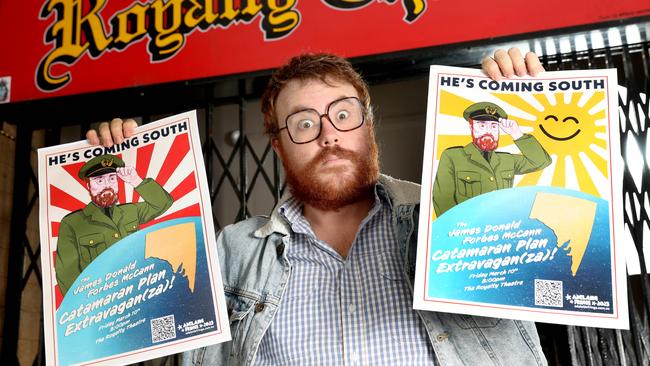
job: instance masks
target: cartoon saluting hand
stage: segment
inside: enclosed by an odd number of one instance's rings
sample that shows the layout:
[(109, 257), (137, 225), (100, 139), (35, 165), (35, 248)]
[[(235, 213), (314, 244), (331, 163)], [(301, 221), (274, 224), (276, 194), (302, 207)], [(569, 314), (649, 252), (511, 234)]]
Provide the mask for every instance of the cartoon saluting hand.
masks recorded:
[(133, 186), (133, 187), (137, 187), (143, 180), (137, 173), (136, 169), (131, 166), (127, 166), (123, 167), (118, 167), (116, 170), (118, 177), (127, 183)]
[(504, 118), (500, 118), (499, 121), (500, 130), (509, 135), (515, 140), (522, 138), (523, 134), (517, 122), (516, 121)]

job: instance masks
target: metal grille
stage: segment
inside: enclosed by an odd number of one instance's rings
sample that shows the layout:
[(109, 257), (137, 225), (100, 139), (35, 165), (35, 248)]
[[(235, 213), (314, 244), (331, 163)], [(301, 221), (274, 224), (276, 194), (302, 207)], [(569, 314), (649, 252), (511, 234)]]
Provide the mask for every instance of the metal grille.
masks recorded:
[(628, 278), (628, 295), (630, 318), (630, 331), (595, 328), (538, 324), (546, 353), (551, 364), (596, 365), (650, 365), (650, 329), (648, 325), (650, 302), (650, 285), (643, 253), (643, 242), (650, 240), (650, 235), (648, 231), (650, 206), (648, 202), (650, 190), (650, 172), (648, 163), (650, 99), (648, 92), (650, 82), (648, 42), (596, 51), (592, 50), (542, 58), (547, 70), (557, 70), (617, 67), (619, 82), (619, 111), (622, 155), (626, 163), (623, 178), (624, 218), (627, 239), (633, 242), (626, 250), (636, 249), (636, 253), (628, 253), (628, 266), (630, 258), (638, 258), (641, 275)]

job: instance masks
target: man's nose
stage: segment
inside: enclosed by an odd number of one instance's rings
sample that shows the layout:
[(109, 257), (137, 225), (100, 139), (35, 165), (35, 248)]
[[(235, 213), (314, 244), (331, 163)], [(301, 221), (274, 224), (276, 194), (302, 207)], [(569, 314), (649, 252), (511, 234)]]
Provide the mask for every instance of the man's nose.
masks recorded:
[(321, 128), (321, 132), (319, 138), (319, 145), (324, 146), (332, 146), (340, 142), (340, 131), (337, 130), (329, 118), (326, 114), (320, 116)]

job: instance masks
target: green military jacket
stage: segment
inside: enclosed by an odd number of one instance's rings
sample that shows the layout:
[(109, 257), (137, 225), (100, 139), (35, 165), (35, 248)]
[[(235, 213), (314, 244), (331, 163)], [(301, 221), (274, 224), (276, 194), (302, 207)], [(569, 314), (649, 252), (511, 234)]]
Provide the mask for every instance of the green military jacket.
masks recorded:
[(492, 152), (489, 162), (485, 159), (482, 152), (472, 143), (462, 147), (452, 147), (447, 149), (442, 153), (435, 179), (432, 193), (434, 209), (438, 217), (454, 206), (475, 196), (498, 189), (511, 188), (513, 184), (514, 175), (524, 174), (540, 170), (550, 165), (551, 159), (540, 143), (531, 135), (525, 134), (514, 142), (522, 154), (512, 154), (504, 152)]
[(98, 256), (109, 247), (126, 236), (138, 230), (139, 225), (147, 222), (164, 213), (173, 203), (172, 197), (157, 182), (150, 178), (146, 178), (135, 189), (145, 202), (121, 204), (113, 207), (112, 219), (106, 216), (103, 209), (91, 202), (85, 208), (73, 212), (65, 216), (60, 223), (55, 263), (57, 282), (62, 293), (64, 296), (81, 272)]

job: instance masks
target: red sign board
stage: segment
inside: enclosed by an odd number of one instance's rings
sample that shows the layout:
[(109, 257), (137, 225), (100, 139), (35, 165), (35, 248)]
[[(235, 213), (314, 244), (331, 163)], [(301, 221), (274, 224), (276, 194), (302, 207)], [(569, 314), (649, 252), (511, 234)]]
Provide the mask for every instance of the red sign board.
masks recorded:
[(547, 0), (537, 8), (519, 0), (472, 1), (468, 0), (141, 0), (47, 0), (43, 1), (0, 1), (0, 96), (0, 103), (13, 102), (224, 75), (266, 69), (280, 65), (293, 55), (308, 51), (327, 51), (350, 57), (383, 53), (606, 21), (650, 14), (648, 0), (593, 1), (589, 0)]

